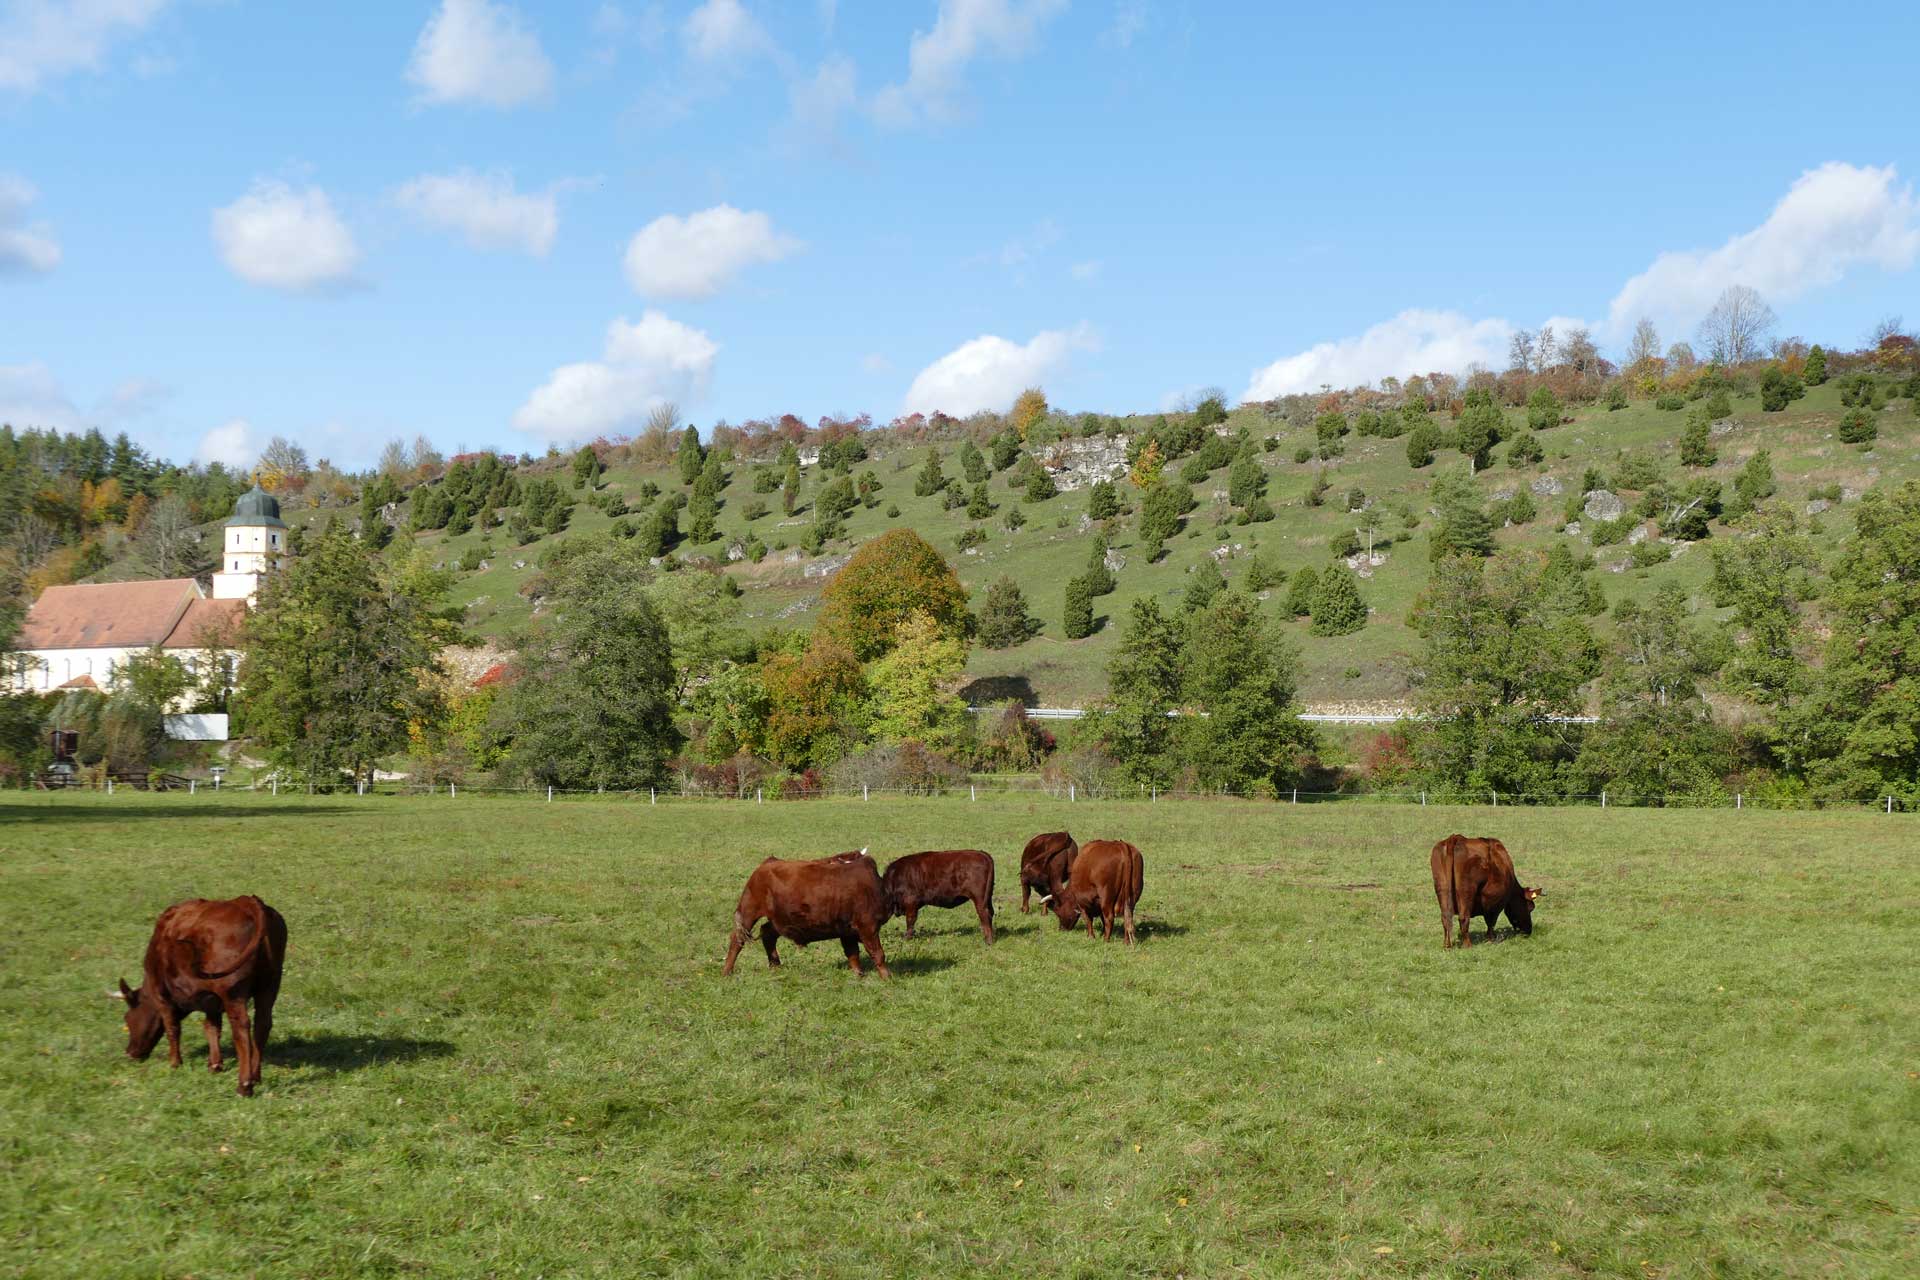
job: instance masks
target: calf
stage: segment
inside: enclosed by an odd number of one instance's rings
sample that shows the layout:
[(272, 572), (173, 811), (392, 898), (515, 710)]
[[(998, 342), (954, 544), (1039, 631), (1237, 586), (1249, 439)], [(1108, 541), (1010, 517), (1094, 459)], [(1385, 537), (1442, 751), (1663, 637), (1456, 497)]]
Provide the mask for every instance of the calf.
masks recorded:
[(1489, 937), (1502, 910), (1521, 933), (1531, 936), (1531, 911), (1542, 890), (1523, 887), (1518, 880), (1509, 853), (1498, 839), (1470, 838), (1456, 834), (1439, 841), (1432, 849), (1430, 861), (1434, 887), (1442, 917), (1444, 949), (1453, 946), (1453, 919), (1458, 917), (1460, 946), (1470, 947), (1470, 917), (1477, 915), (1484, 917)]
[(1063, 930), (1070, 929), (1084, 916), (1088, 934), (1092, 938), (1094, 916), (1098, 913), (1104, 924), (1103, 939), (1111, 939), (1115, 914), (1123, 915), (1125, 940), (1130, 945), (1135, 943), (1134, 914), (1143, 886), (1143, 860), (1138, 849), (1125, 841), (1097, 840), (1082, 846), (1073, 864), (1071, 880), (1058, 894), (1052, 895), (1053, 908)]
[(802, 947), (816, 941), (838, 937), (853, 973), (860, 975), (859, 946), (863, 943), (881, 978), (890, 978), (878, 932), (887, 917), (884, 893), (876, 864), (863, 850), (816, 860), (765, 859), (750, 876), (738, 900), (723, 973), (732, 974), (738, 954), (762, 917), (766, 922), (759, 932), (771, 968), (780, 966), (776, 939), (783, 937)]
[(994, 943), (993, 917), (994, 863), (990, 855), (981, 850), (954, 850), (913, 853), (892, 861), (882, 879), (888, 915), (904, 915), (907, 939), (914, 937), (916, 915), (922, 907), (953, 908), (970, 901), (976, 910), (986, 944)]
[(1027, 842), (1021, 857), (1021, 912), (1028, 913), (1030, 896), (1035, 890), (1041, 894), (1043, 907), (1050, 897), (1057, 896), (1066, 883), (1080, 848), (1068, 831), (1038, 834)]
[[(130, 990), (122, 979), (115, 995), (126, 1003), (127, 1056), (145, 1061), (164, 1032), (168, 1039), (170, 1066), (181, 1066), (180, 1021), (195, 1010), (204, 1014), (210, 1072), (223, 1069), (219, 1042), (222, 1014), (232, 1023), (235, 1053), (239, 1060), (238, 1094), (249, 1097), (259, 1082), (281, 980), (288, 933), (282, 915), (254, 895), (228, 900), (190, 900), (170, 906), (156, 921), (145, 956), (142, 985)], [(254, 1017), (249, 1021), (247, 1003), (252, 998)]]

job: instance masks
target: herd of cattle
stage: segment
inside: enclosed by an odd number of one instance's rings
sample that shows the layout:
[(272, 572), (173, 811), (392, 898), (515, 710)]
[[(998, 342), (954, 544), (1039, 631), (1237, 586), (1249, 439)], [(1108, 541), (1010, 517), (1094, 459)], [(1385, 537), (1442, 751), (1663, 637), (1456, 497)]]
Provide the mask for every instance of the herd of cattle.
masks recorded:
[[(170, 906), (156, 921), (144, 959), (143, 983), (131, 990), (122, 979), (112, 995), (126, 1004), (127, 1056), (144, 1061), (165, 1033), (171, 1066), (181, 1066), (180, 1020), (196, 1011), (204, 1014), (210, 1071), (222, 1070), (220, 1031), (223, 1018), (232, 1024), (241, 1096), (250, 1096), (259, 1082), (283, 971), (288, 935), (284, 917), (256, 896), (225, 900), (195, 899)], [(864, 849), (811, 860), (767, 858), (751, 873), (737, 903), (722, 973), (730, 975), (742, 948), (757, 932), (772, 968), (780, 965), (776, 942), (782, 937), (798, 945), (838, 938), (854, 974), (860, 974), (859, 949), (863, 945), (879, 975), (890, 977), (878, 931), (891, 917), (901, 916), (911, 940), (919, 910), (974, 905), (985, 942), (993, 943), (995, 864), (990, 854), (976, 849), (913, 853), (890, 862), (884, 873)], [(1082, 847), (1065, 831), (1034, 836), (1020, 859), (1021, 911), (1027, 912), (1034, 892), (1067, 931), (1083, 920), (1090, 938), (1098, 916), (1108, 940), (1119, 917), (1127, 944), (1135, 943), (1135, 913), (1143, 886), (1141, 851), (1123, 840), (1094, 840)], [(1503, 911), (1519, 933), (1532, 934), (1532, 908), (1542, 891), (1519, 884), (1509, 853), (1498, 840), (1452, 835), (1433, 846), (1430, 864), (1443, 927), (1443, 947), (1453, 946), (1456, 918), (1460, 945), (1470, 946), (1469, 921), (1480, 915), (1490, 933)]]

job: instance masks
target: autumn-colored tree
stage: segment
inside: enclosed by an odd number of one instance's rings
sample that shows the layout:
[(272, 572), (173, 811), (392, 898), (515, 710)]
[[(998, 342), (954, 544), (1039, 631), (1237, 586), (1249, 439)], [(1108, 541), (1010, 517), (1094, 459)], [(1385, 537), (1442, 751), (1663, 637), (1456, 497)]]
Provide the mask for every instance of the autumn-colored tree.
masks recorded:
[(1164, 461), (1157, 441), (1150, 441), (1136, 458), (1130, 470), (1129, 477), (1135, 487), (1143, 490), (1151, 488), (1158, 480), (1164, 466)]
[(917, 612), (898, 628), (892, 649), (867, 670), (874, 697), (873, 733), (882, 741), (917, 741), (936, 748), (949, 746), (965, 734), (967, 706), (952, 690), (966, 663), (966, 642), (952, 634), (928, 613)]
[(899, 628), (917, 612), (930, 614), (945, 634), (964, 638), (970, 627), (966, 589), (938, 551), (911, 529), (893, 529), (865, 544), (833, 578), (823, 593), (823, 606), (817, 626), (818, 633), (845, 645), (859, 659), (867, 662), (884, 655), (892, 646)]
[(864, 671), (852, 651), (834, 639), (817, 634), (803, 652), (774, 654), (761, 663), (761, 680), (766, 692), (767, 712), (764, 740), (768, 755), (782, 764), (792, 768), (825, 767), (845, 755), (865, 737), (867, 686)]
[(1043, 389), (1031, 386), (1019, 394), (1014, 403), (1009, 415), (1011, 425), (1023, 441), (1027, 438), (1031, 427), (1046, 417), (1050, 409)]

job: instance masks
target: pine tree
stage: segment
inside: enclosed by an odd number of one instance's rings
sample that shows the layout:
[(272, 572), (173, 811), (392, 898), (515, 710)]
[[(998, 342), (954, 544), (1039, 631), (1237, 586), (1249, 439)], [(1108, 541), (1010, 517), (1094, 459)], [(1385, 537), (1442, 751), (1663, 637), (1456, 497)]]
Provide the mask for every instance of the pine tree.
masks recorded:
[(1811, 348), (1806, 361), (1802, 376), (1803, 383), (1808, 386), (1820, 386), (1827, 380), (1827, 354), (1822, 346), (1816, 345)]
[(968, 440), (963, 443), (959, 451), (959, 457), (964, 477), (969, 485), (980, 485), (989, 479), (989, 471), (985, 457), (972, 441)]
[(1562, 412), (1562, 407), (1551, 388), (1543, 384), (1535, 388), (1529, 396), (1527, 411), (1527, 426), (1535, 431), (1550, 429), (1559, 425)]
[(1101, 742), (1130, 776), (1140, 783), (1164, 782), (1171, 777), (1175, 720), (1168, 713), (1175, 709), (1182, 689), (1184, 660), (1180, 634), (1150, 596), (1132, 602), (1127, 625), (1108, 668), (1110, 710), (1100, 721)]
[(1104, 480), (1094, 484), (1090, 490), (1088, 516), (1095, 521), (1103, 521), (1119, 515), (1119, 504), (1117, 490), (1113, 482)]
[(942, 472), (941, 460), (938, 448), (928, 450), (924, 465), (916, 475), (915, 484), (915, 492), (918, 497), (929, 497), (944, 491), (948, 483)]
[(1522, 429), (1512, 438), (1507, 455), (1507, 462), (1510, 467), (1516, 468), (1541, 461), (1543, 457), (1542, 447), (1531, 429)]
[(1117, 587), (1112, 573), (1107, 567), (1108, 542), (1104, 534), (1096, 534), (1090, 552), (1088, 564), (1083, 576), (1087, 583), (1091, 594), (1096, 597), (1109, 594)]
[(1680, 442), (1680, 460), (1684, 466), (1701, 468), (1713, 466), (1717, 460), (1717, 451), (1712, 443), (1710, 428), (1711, 417), (1700, 409), (1690, 412)]
[(966, 513), (969, 519), (982, 520), (990, 517), (994, 509), (989, 494), (987, 485), (982, 481), (972, 486), (966, 508)]
[(1081, 577), (1074, 577), (1066, 586), (1063, 626), (1066, 639), (1082, 639), (1093, 632), (1093, 597), (1087, 583)]
[(1206, 560), (1193, 571), (1189, 585), (1183, 595), (1180, 608), (1182, 613), (1190, 614), (1206, 609), (1218, 595), (1226, 589), (1226, 584), (1217, 566), (1210, 560)]
[(1285, 610), (1290, 617), (1303, 617), (1311, 613), (1319, 575), (1311, 566), (1302, 569), (1294, 576), (1285, 601)]
[(1364, 627), (1367, 619), (1367, 608), (1359, 592), (1357, 580), (1344, 563), (1337, 561), (1320, 574), (1313, 590), (1311, 606), (1311, 630), (1314, 635), (1329, 636), (1349, 634)]
[(1038, 630), (1037, 625), (1031, 616), (1022, 590), (1012, 578), (1002, 575), (989, 586), (978, 621), (977, 634), (982, 645), (989, 649), (1004, 649), (1024, 642)]
[(1242, 451), (1234, 460), (1229, 470), (1229, 499), (1233, 506), (1245, 508), (1255, 499), (1264, 495), (1268, 480), (1267, 473), (1251, 451)]
[(676, 462), (683, 485), (690, 486), (699, 478), (705, 459), (696, 428), (689, 423), (683, 434), (676, 456)]
[(1422, 413), (1419, 422), (1408, 435), (1406, 450), (1409, 465), (1417, 470), (1432, 464), (1437, 440), (1437, 431)]
[(1037, 503), (1046, 501), (1056, 496), (1058, 491), (1054, 481), (1045, 468), (1036, 464), (1029, 472), (1024, 487), (1024, 500), (1029, 503)]

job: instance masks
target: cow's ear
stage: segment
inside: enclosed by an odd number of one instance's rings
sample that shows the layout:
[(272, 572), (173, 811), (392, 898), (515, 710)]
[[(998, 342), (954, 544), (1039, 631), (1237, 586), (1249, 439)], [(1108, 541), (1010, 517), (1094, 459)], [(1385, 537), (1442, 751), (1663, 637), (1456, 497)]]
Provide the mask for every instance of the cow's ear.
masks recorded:
[(116, 994), (118, 998), (130, 1005), (134, 1004), (135, 994), (128, 987), (123, 978), (118, 981), (118, 992), (109, 994)]

